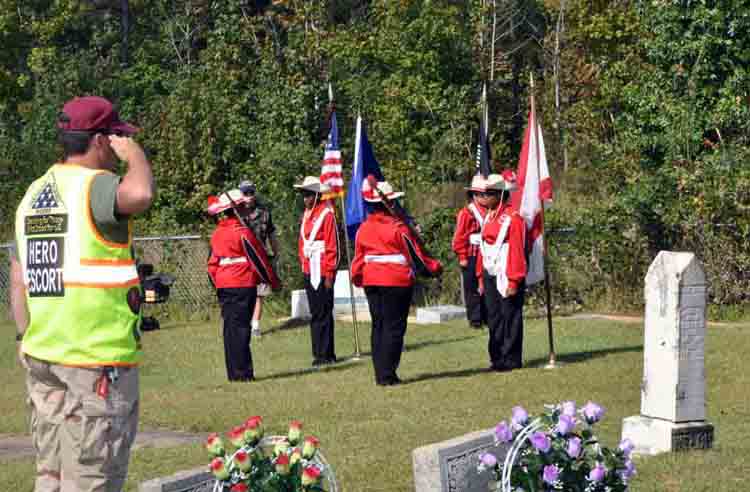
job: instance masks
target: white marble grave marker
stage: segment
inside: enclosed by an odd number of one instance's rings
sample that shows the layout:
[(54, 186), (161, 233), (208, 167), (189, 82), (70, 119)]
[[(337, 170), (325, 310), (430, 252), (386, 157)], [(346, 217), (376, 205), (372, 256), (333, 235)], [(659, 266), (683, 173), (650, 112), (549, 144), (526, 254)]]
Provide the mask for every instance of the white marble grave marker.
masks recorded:
[(641, 387), (641, 415), (624, 418), (623, 424), (623, 438), (630, 438), (635, 444), (637, 454), (650, 454), (694, 448), (711, 448), (713, 440), (713, 426), (705, 421), (705, 375), (704, 366), (706, 319), (706, 294), (707, 286), (703, 269), (694, 254), (662, 251), (650, 265), (645, 281), (645, 302), (644, 376)]

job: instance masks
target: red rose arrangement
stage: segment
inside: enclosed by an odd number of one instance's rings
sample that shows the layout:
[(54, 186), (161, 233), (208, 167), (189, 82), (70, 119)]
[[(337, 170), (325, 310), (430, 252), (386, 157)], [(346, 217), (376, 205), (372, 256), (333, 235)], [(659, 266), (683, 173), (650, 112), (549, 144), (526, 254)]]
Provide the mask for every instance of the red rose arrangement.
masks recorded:
[(213, 492), (326, 492), (322, 478), (334, 475), (319, 453), (319, 440), (313, 436), (303, 437), (301, 421), (292, 421), (286, 436), (278, 436), (264, 437), (263, 419), (259, 416), (252, 416), (243, 425), (235, 427), (228, 432), (226, 441), (216, 433), (210, 434), (204, 446), (212, 459), (209, 467), (217, 481)]

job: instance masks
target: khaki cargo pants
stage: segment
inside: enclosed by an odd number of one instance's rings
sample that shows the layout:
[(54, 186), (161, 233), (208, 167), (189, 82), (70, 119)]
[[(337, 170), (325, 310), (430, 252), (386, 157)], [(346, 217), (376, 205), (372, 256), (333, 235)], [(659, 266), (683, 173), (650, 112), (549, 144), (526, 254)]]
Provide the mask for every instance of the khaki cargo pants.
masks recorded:
[(33, 443), (37, 454), (37, 475), (34, 492), (122, 492), (127, 474), (130, 449), (137, 431), (139, 396), (138, 368), (119, 368), (119, 377), (114, 383), (109, 382), (106, 400), (96, 393), (97, 381), (103, 373), (102, 368), (80, 368), (57, 365), (26, 356), (27, 372), (27, 387), (31, 409), (31, 430)]

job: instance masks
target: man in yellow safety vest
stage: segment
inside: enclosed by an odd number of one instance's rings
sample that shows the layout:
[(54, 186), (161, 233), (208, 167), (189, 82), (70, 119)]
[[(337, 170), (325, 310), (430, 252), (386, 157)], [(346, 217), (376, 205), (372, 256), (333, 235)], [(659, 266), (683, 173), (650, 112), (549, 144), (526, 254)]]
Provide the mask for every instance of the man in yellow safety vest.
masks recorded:
[[(132, 216), (149, 209), (154, 197), (154, 182), (150, 164), (140, 146), (130, 137), (139, 129), (121, 120), (109, 100), (91, 96), (75, 98), (64, 105), (57, 124), (65, 158), (32, 183), (17, 209), (15, 227), (17, 253), (11, 261), (11, 307), (16, 323), (19, 360), (27, 372), (27, 388), (31, 403), (32, 436), (37, 454), (35, 492), (80, 491), (121, 492), (126, 478), (130, 451), (137, 429), (139, 394), (137, 365), (140, 354), (140, 305), (142, 297), (132, 249)], [(129, 167), (122, 179), (112, 172), (119, 158)]]

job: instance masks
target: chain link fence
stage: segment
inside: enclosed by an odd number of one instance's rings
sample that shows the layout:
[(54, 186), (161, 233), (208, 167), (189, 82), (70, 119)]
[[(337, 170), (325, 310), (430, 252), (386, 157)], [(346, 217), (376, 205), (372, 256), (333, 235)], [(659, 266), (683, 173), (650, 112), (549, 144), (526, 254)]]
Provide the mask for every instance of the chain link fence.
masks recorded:
[[(184, 236), (169, 236), (134, 238), (134, 246), (138, 262), (154, 264), (154, 272), (169, 273), (175, 276), (176, 280), (172, 287), (168, 305), (179, 306), (179, 310), (188, 314), (204, 312), (215, 306), (215, 295), (206, 272), (206, 264), (209, 248), (207, 239), (197, 235), (188, 235)], [(2, 301), (0, 309), (0, 319), (10, 319), (9, 300), (10, 277), (9, 272), (10, 256), (13, 252), (13, 244), (0, 244), (0, 297)], [(150, 314), (149, 310), (160, 310), (155, 306), (147, 306), (145, 314)]]

